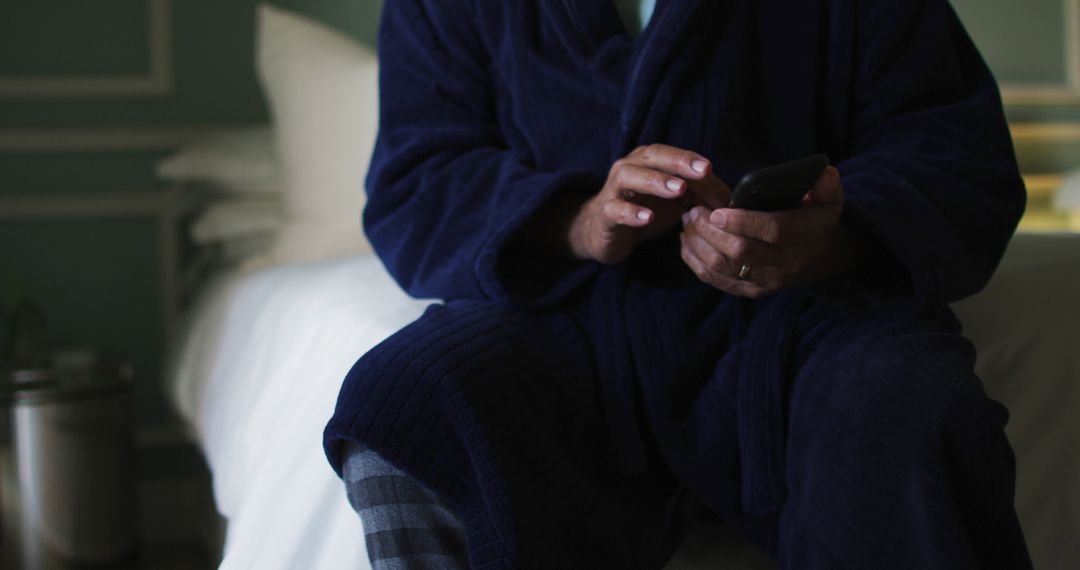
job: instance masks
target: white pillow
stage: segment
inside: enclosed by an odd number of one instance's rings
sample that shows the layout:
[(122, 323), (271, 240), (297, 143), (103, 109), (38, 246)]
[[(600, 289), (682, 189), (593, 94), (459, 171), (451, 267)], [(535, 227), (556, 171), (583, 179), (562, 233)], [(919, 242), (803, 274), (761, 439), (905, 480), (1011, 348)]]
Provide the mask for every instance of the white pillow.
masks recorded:
[(157, 175), (162, 179), (175, 182), (195, 181), (208, 183), (215, 189), (227, 192), (254, 193), (279, 193), (283, 186), (283, 182), (272, 132), (270, 127), (251, 127), (227, 130), (218, 135), (196, 141), (183, 147), (178, 152), (157, 163)]
[(364, 181), (373, 147), (378, 123), (377, 60), (374, 53), (345, 36), (309, 19), (266, 4), (258, 6), (257, 68), (273, 117), (287, 187), (284, 201), (286, 222), (273, 248), (273, 256), (280, 262), (305, 261), (367, 252), (371, 249), (361, 230), (360, 215), (365, 201)]

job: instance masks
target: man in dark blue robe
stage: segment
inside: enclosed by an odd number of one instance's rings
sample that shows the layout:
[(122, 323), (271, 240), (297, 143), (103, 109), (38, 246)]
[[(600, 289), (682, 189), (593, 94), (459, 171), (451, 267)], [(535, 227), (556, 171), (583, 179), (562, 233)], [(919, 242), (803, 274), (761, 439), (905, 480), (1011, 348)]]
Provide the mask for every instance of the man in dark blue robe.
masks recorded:
[[(775, 557), (782, 568), (1022, 568), (1031, 566), (1013, 506), (1014, 463), (1004, 432), (1006, 410), (986, 396), (973, 370), (975, 355), (946, 304), (978, 291), (988, 281), (1023, 210), (1024, 194), (996, 85), (946, 0), (660, 0), (648, 26), (635, 42), (620, 23), (612, 0), (512, 1), (387, 0), (380, 35), (381, 126), (368, 180), (367, 234), (392, 275), (412, 295), (446, 300), (361, 358), (346, 379), (324, 437), (327, 456), (341, 474), (346, 449), (374, 453), (436, 498), (459, 520), (470, 566), (478, 568), (659, 568), (680, 539), (681, 505), (697, 501)], [(728, 186), (750, 170), (821, 151), (835, 161), (796, 209), (768, 215), (726, 208)]]

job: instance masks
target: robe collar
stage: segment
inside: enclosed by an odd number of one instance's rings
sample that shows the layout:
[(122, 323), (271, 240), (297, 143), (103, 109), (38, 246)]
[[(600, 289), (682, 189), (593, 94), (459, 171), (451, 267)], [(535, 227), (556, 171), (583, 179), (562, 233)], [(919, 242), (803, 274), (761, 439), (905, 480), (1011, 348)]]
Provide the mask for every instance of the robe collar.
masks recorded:
[[(621, 43), (624, 47), (634, 45), (623, 25), (613, 0), (561, 0), (558, 8), (566, 15), (566, 19), (580, 39), (580, 44), (586, 51), (585, 55), (590, 61), (597, 62), (597, 55), (609, 52), (612, 42)], [(664, 47), (677, 43), (703, 0), (658, 0), (652, 17), (639, 38), (635, 55), (644, 51), (657, 49), (665, 52)]]
[(564, 36), (573, 36), (572, 47), (584, 60), (588, 67), (601, 71), (608, 68), (626, 69), (623, 84), (625, 95), (614, 152), (619, 155), (637, 145), (642, 126), (653, 106), (654, 97), (663, 80), (670, 80), (667, 71), (673, 56), (685, 42), (687, 30), (702, 7), (704, 0), (658, 0), (652, 18), (636, 42), (631, 39), (622, 23), (613, 0), (563, 0), (558, 4), (548, 5), (561, 13), (556, 20), (573, 30)]

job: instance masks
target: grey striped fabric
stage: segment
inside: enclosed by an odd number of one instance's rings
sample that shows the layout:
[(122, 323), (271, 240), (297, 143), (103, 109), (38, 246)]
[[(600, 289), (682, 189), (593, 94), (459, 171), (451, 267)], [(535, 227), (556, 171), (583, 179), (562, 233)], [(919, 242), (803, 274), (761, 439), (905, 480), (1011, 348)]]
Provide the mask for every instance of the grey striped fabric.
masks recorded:
[(409, 476), (386, 461), (376, 453), (351, 442), (346, 444), (344, 451), (343, 478), (350, 503), (357, 512), (363, 524), (368, 555), (374, 570), (418, 570), (425, 569), (444, 570), (467, 569), (468, 565), (462, 524), (452, 511), (433, 494)]

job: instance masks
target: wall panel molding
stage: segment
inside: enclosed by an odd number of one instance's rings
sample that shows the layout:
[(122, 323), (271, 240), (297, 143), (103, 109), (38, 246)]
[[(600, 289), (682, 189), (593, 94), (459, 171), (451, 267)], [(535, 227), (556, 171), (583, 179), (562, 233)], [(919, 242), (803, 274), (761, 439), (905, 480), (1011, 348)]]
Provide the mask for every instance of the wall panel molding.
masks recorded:
[(191, 210), (199, 203), (198, 196), (187, 196), (181, 188), (172, 188), (162, 192), (118, 192), (102, 193), (86, 196), (78, 195), (40, 196), (26, 195), (0, 196), (0, 220), (57, 219), (84, 219), (169, 216)]
[(1047, 122), (1043, 123), (1015, 123), (1009, 126), (1014, 142), (1080, 142), (1080, 123), (1074, 122)]
[(120, 128), (101, 128), (79, 129), (57, 128), (0, 129), (0, 153), (55, 153), (78, 152), (142, 151), (169, 150), (197, 140), (214, 136), (232, 128), (242, 127), (247, 125), (227, 126), (200, 126), (196, 125)]
[(0, 98), (17, 99), (130, 97), (162, 96), (171, 93), (173, 81), (171, 13), (171, 0), (147, 0), (147, 44), (149, 67), (147, 73), (139, 75), (60, 75), (49, 77), (32, 77), (14, 76), (0, 77)]

